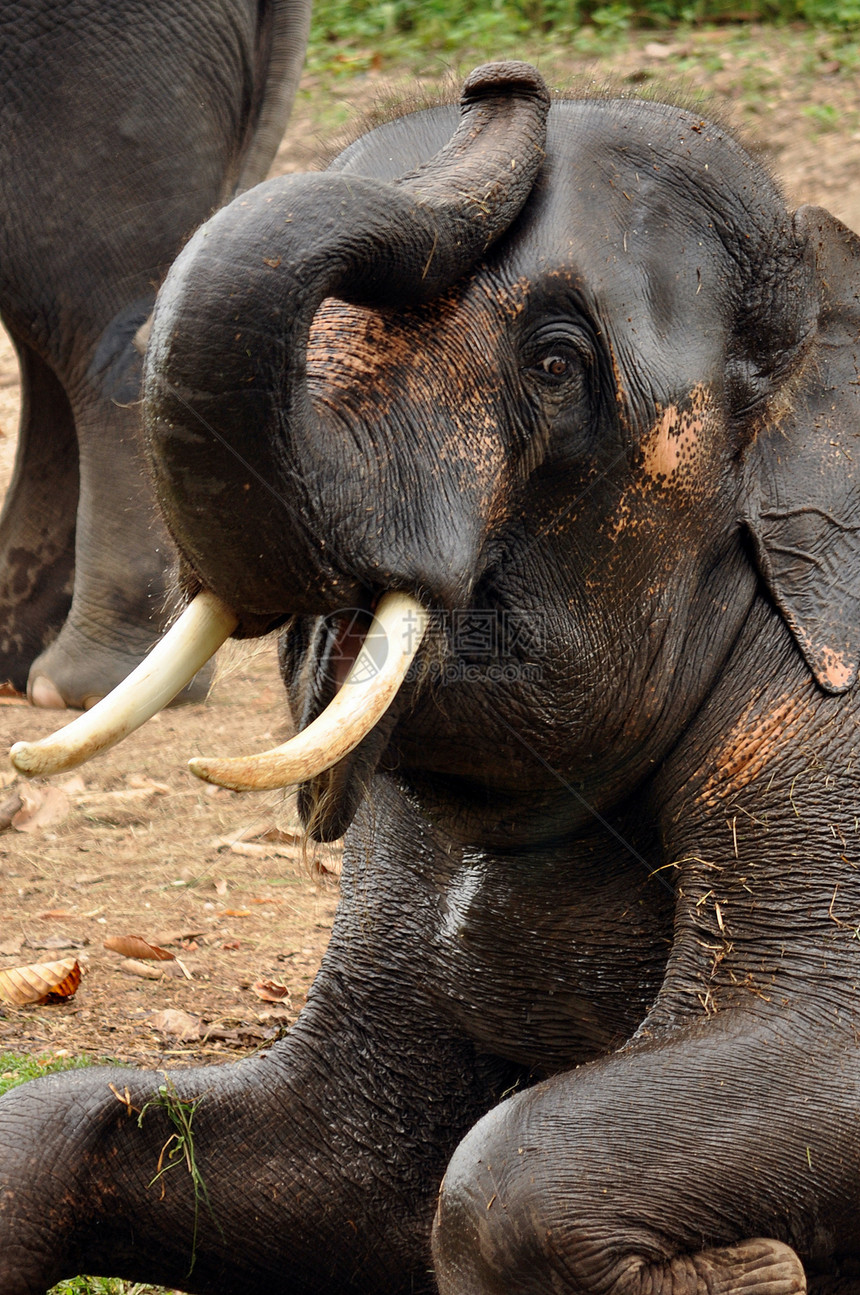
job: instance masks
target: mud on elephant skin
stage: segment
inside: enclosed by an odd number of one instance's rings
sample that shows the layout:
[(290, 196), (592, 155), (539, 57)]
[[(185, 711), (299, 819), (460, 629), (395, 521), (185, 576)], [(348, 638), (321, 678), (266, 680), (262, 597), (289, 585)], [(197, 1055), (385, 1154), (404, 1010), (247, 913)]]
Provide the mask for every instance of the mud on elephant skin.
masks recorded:
[[(194, 1191), (186, 1174), (148, 1188), (169, 1128), (163, 1112), (137, 1120), (156, 1083), (142, 1073), (106, 1071), (35, 1082), (0, 1101), (0, 1276), (8, 1295), (35, 1295), (62, 1274), (86, 1269), (177, 1283), (193, 1291), (643, 1292), (654, 1289), (777, 1295), (854, 1289), (858, 1257), (858, 878), (857, 869), (858, 461), (860, 244), (824, 210), (787, 211), (774, 182), (727, 132), (682, 107), (633, 99), (549, 99), (532, 68), (502, 63), (472, 74), (460, 105), (413, 114), (363, 136), (323, 175), (282, 179), (253, 189), (214, 217), (178, 257), (158, 300), (146, 381), (146, 435), (159, 496), (195, 607), (221, 607), (221, 634), (253, 635), (282, 624), (281, 662), (300, 736), (283, 750), (246, 761), (197, 760), (198, 772), (238, 787), (300, 777), (307, 825), (320, 838), (346, 830), (343, 893), (330, 946), (297, 1027), (268, 1054), (233, 1067), (176, 1074), (176, 1093), (196, 1106), (196, 1156), (212, 1207), (198, 1210), (193, 1273)], [(383, 705), (363, 658), (380, 622), (402, 686), (382, 661)]]
[[(0, 160), (5, 187), (0, 210), (0, 314), (19, 355), (23, 404), (16, 466), (0, 521), (0, 680), (28, 693), (36, 705), (85, 707), (110, 690), (143, 658), (175, 611), (174, 552), (157, 514), (140, 444), (140, 357), (133, 342), (170, 263), (194, 229), (235, 193), (264, 179), (280, 142), (302, 65), (310, 13), (307, 0), (194, 0), (181, 6), (156, 0), (70, 0), (17, 0), (0, 17)], [(206, 692), (202, 679), (189, 690), (192, 699)]]

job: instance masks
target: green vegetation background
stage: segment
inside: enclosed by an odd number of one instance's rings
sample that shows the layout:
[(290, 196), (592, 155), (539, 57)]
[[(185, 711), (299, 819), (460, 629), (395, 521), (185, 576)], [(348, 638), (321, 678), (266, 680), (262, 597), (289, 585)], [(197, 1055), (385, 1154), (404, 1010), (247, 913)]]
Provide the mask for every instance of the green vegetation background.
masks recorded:
[(798, 23), (845, 30), (860, 27), (860, 0), (470, 0), (315, 0), (309, 65), (325, 64), (326, 50), (349, 42), (372, 49), (376, 59), (406, 58), (430, 51), (440, 54), (491, 48), (496, 57), (516, 51), (523, 41), (563, 41), (577, 45), (599, 36), (614, 36), (635, 28), (660, 28), (675, 24), (765, 22), (777, 24)]

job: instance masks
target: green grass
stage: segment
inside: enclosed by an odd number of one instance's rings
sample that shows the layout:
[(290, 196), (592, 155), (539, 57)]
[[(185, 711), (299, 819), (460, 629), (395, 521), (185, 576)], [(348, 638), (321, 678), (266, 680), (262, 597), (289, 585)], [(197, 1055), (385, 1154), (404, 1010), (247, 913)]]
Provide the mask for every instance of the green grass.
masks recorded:
[(75, 1058), (53, 1054), (47, 1054), (40, 1056), (27, 1056), (6, 1052), (0, 1052), (0, 1095), (21, 1083), (58, 1071), (89, 1066), (97, 1063), (91, 1058), (84, 1056)]
[(769, 22), (782, 25), (799, 23), (845, 32), (860, 30), (860, 0), (493, 0), (477, 5), (471, 0), (363, 0), (315, 0), (308, 60), (310, 70), (355, 73), (387, 62), (469, 54), (497, 57), (519, 53), (524, 42), (559, 41), (588, 52), (635, 28), (663, 28), (673, 24)]

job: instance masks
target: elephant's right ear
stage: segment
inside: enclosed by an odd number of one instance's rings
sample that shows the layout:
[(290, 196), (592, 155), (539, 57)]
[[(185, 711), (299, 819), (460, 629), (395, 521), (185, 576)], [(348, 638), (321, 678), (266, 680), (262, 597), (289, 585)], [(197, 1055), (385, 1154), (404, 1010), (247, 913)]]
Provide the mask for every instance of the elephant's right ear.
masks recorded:
[(854, 684), (860, 664), (860, 238), (824, 209), (804, 206), (795, 215), (796, 233), (807, 238), (815, 263), (819, 300), (817, 332), (802, 371), (787, 394), (785, 410), (779, 410), (747, 449), (744, 519), (753, 535), (759, 570), (818, 684), (829, 693), (842, 693)]

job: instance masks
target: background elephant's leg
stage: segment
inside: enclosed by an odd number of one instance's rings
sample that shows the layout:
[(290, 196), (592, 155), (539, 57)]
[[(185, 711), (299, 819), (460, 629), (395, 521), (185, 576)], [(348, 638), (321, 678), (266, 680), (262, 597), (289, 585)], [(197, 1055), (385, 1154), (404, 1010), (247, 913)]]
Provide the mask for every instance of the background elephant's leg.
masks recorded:
[[(75, 546), (75, 574), (74, 595), (67, 620), (57, 638), (31, 665), (28, 690), (35, 705), (52, 707), (88, 707), (118, 684), (143, 658), (169, 622), (178, 603), (172, 579), (172, 546), (157, 514), (149, 478), (142, 458), (136, 401), (127, 406), (88, 393), (76, 415), (80, 446), (80, 489)], [(204, 700), (211, 672), (203, 670), (179, 698), (184, 701)]]
[(20, 691), (25, 691), (31, 661), (58, 633), (71, 603), (74, 574), (74, 541), (79, 488), (78, 451), (73, 414), (65, 390), (52, 370), (30, 346), (16, 339), (21, 375), (22, 408), (15, 469), (0, 518), (0, 683), (9, 682)]
[(499, 1295), (503, 1292), (576, 1292), (585, 1295), (796, 1295), (806, 1288), (803, 1264), (835, 1276), (858, 1243), (860, 1077), (853, 1034), (835, 1023), (827, 1046), (791, 1014), (773, 1023), (739, 1014), (737, 1020), (714, 1018), (703, 1028), (646, 1042), (540, 1085), (502, 1104), (480, 1121), (459, 1147), (447, 1170), (434, 1232), (437, 1277), (442, 1295)]

